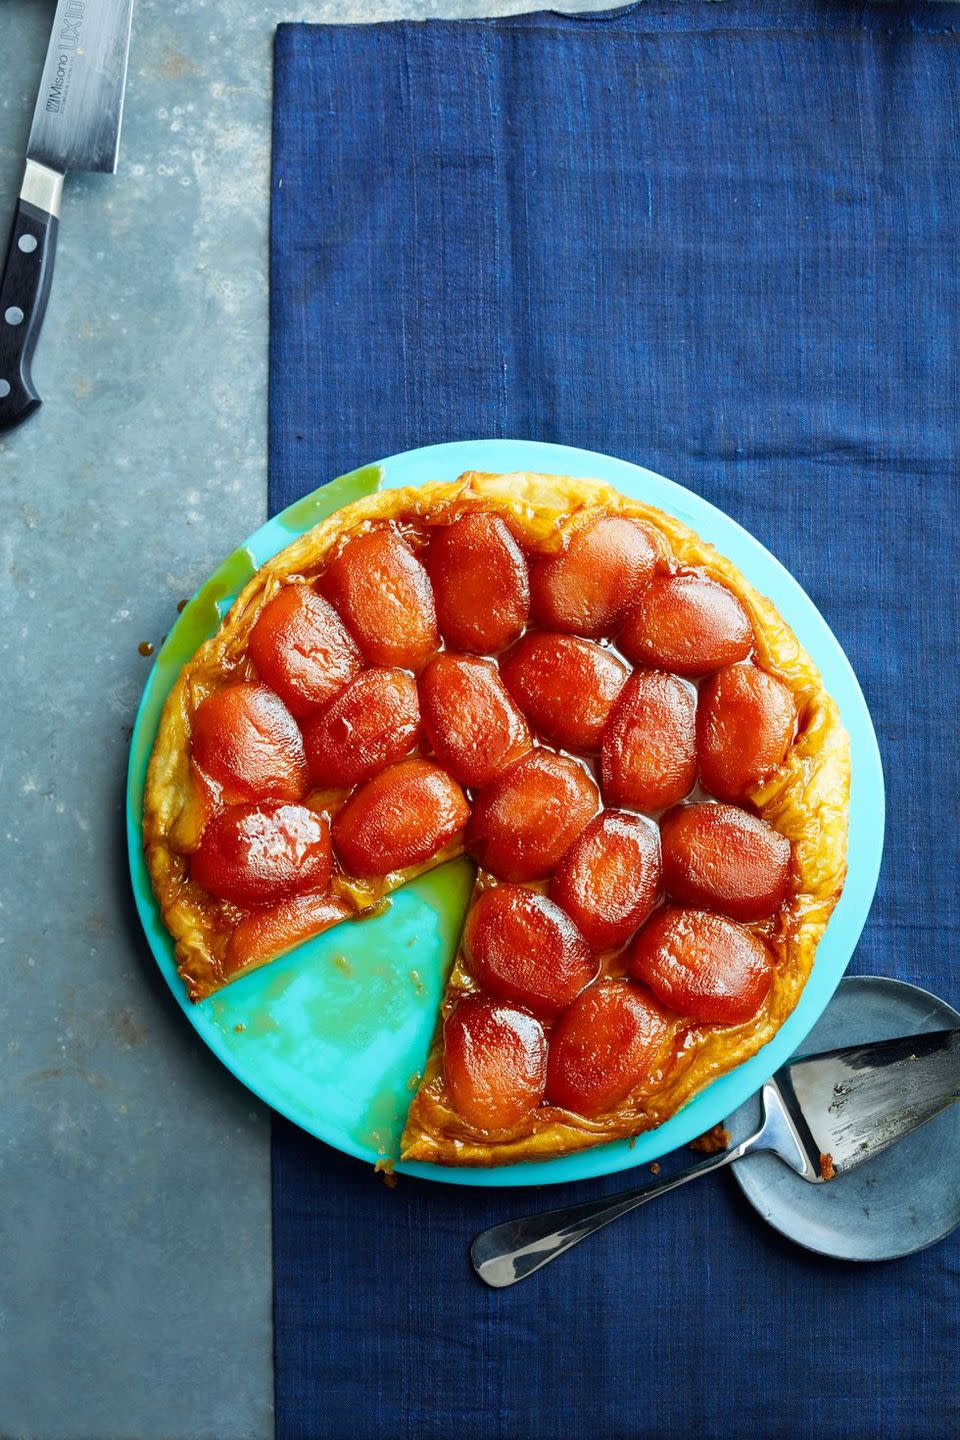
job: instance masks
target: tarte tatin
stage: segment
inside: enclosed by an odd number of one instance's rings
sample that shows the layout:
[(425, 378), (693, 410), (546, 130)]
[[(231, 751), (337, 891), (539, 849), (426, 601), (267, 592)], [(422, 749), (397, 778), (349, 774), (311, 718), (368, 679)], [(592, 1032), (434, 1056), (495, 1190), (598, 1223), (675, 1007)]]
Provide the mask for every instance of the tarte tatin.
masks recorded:
[(217, 631), (183, 670), (166, 704), (148, 772), (143, 830), (150, 873), (189, 996), (197, 1001), (328, 927), (375, 909), (406, 880), (466, 851), (478, 875), (428, 1063), (405, 1124), (403, 1158), (475, 1166), (560, 1155), (659, 1125), (702, 1087), (758, 1051), (794, 1009), (844, 881), (849, 783), (848, 738), (813, 663), (777, 612), (729, 561), (676, 519), (592, 480), (530, 474), (466, 474), (455, 482), (379, 492), (344, 507), (260, 568)]

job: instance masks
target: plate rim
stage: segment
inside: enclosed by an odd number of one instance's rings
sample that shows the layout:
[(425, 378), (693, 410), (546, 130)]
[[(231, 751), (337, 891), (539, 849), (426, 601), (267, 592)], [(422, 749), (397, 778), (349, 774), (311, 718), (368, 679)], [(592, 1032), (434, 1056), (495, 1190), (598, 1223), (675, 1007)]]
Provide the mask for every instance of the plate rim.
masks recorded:
[[(807, 1251), (838, 1262), (860, 1265), (886, 1263), (920, 1253), (946, 1239), (960, 1227), (960, 1217), (936, 1235), (917, 1244), (882, 1255), (868, 1256), (844, 1254), (834, 1250), (828, 1250), (802, 1239), (759, 1208), (757, 1201), (758, 1189), (751, 1190), (747, 1178), (749, 1170), (735, 1162), (729, 1167), (742, 1194), (760, 1219), (790, 1242)], [(960, 1012), (948, 1001), (919, 985), (894, 977), (871, 975), (845, 975), (840, 978), (835, 994), (843, 988), (864, 985), (906, 991), (915, 997), (923, 997), (949, 1013), (960, 1025)]]
[[(868, 707), (849, 659), (817, 607), (786, 567), (736, 520), (689, 488), (629, 460), (551, 442), (492, 438), (444, 442), (397, 453), (358, 469), (379, 469), (382, 489), (429, 482), (433, 466), (451, 470), (450, 478), (471, 469), (592, 475), (640, 498), (639, 486), (658, 493), (643, 498), (690, 524), (733, 561), (776, 606), (810, 652), (819, 669), (834, 677), (828, 688), (838, 704), (851, 740), (852, 769), (850, 835), (859, 838), (855, 863), (848, 858), (848, 878), (797, 1006), (767, 1045), (755, 1055), (709, 1084), (664, 1124), (629, 1141), (614, 1141), (550, 1160), (514, 1162), (490, 1167), (450, 1167), (424, 1162), (396, 1162), (396, 1172), (443, 1183), (485, 1187), (514, 1187), (566, 1183), (632, 1169), (688, 1143), (744, 1103), (797, 1047), (825, 1009), (852, 958), (874, 897), (882, 856), (885, 808), (882, 762)], [(332, 1147), (372, 1164), (377, 1155), (342, 1133), (325, 1132), (322, 1122), (286, 1099), (278, 1100), (222, 1042), (223, 1037), (199, 1005), (189, 1001), (173, 961), (172, 942), (159, 916), (144, 862), (141, 831), (143, 781), (155, 731), (145, 738), (152, 708), (159, 709), (180, 670), (174, 672), (160, 697), (162, 666), (155, 662), (145, 683), (131, 737), (125, 801), (129, 868), (136, 907), (151, 953), (184, 1013), (212, 1053), (261, 1101)], [(328, 490), (323, 484), (262, 524), (230, 554), (246, 549), (259, 567), (314, 523), (284, 522), (293, 510), (308, 511), (310, 498)], [(157, 657), (158, 663), (177, 635), (179, 615)]]

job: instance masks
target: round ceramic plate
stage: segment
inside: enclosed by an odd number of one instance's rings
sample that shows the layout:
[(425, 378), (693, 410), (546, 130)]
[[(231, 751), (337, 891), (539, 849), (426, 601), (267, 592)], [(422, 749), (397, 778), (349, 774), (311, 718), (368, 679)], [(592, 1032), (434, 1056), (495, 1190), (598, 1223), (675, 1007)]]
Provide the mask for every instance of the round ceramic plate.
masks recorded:
[[(810, 1185), (770, 1154), (753, 1154), (732, 1165), (734, 1175), (751, 1204), (770, 1225), (798, 1244), (831, 1257), (857, 1261), (887, 1260), (910, 1254), (946, 1237), (960, 1224), (960, 1105), (954, 1105), (868, 1162), (823, 1185)], [(879, 977), (847, 977), (799, 1049), (806, 1054), (960, 1025), (960, 1014), (948, 1004), (914, 985)], [(759, 1119), (759, 1101), (755, 1096), (725, 1122), (734, 1142), (746, 1137)]]
[(843, 651), (811, 601), (779, 562), (733, 520), (683, 487), (640, 467), (592, 452), (529, 441), (486, 440), (439, 445), (397, 455), (334, 481), (275, 517), (228, 557), (187, 606), (160, 651), (143, 695), (132, 739), (127, 810), (130, 863), (137, 906), (155, 959), (191, 1022), (215, 1054), (259, 1097), (304, 1128), (339, 1149), (371, 1162), (396, 1157), (406, 1109), (425, 1059), (472, 882), (470, 862), (460, 859), (416, 881), (394, 896), (384, 916), (339, 926), (197, 1005), (190, 1004), (175, 968), (173, 948), (153, 896), (141, 846), (142, 803), (147, 764), (165, 699), (182, 665), (217, 627), (236, 595), (259, 565), (341, 505), (377, 489), (453, 480), (469, 468), (502, 473), (521, 470), (598, 478), (685, 521), (733, 561), (760, 591), (769, 596), (818, 665), (852, 739), (849, 874), (798, 1007), (766, 1048), (700, 1093), (669, 1122), (631, 1143), (617, 1142), (551, 1161), (478, 1169), (397, 1163), (398, 1171), (452, 1183), (493, 1186), (568, 1182), (631, 1168), (684, 1145), (737, 1108), (792, 1054), (826, 1006), (849, 962), (872, 901), (880, 864), (884, 819), (883, 778), (875, 736), (861, 691)]

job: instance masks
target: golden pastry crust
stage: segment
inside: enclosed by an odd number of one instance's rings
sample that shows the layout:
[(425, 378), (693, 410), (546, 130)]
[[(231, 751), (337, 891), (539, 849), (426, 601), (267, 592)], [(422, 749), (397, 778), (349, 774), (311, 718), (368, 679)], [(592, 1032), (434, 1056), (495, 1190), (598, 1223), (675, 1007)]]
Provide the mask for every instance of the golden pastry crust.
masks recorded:
[[(678, 1020), (663, 1068), (611, 1113), (593, 1120), (544, 1104), (518, 1132), (495, 1136), (472, 1131), (452, 1108), (443, 1080), (440, 1026), (404, 1131), (403, 1158), (450, 1164), (486, 1165), (551, 1157), (646, 1130), (668, 1118), (697, 1091), (756, 1052), (770, 1040), (796, 1005), (845, 877), (850, 767), (848, 738), (812, 660), (774, 608), (729, 561), (678, 520), (596, 481), (525, 473), (492, 475), (470, 472), (454, 482), (378, 492), (342, 508), (266, 563), (246, 586), (218, 631), (184, 668), (166, 703), (148, 772), (144, 812), (144, 841), (149, 869), (165, 921), (175, 941), (177, 963), (192, 998), (201, 999), (241, 973), (230, 969), (230, 937), (240, 913), (208, 896), (189, 880), (188, 859), (199, 838), (203, 812), (190, 762), (190, 719), (200, 701), (219, 687), (254, 674), (246, 653), (251, 630), (263, 608), (286, 582), (314, 578), (345, 536), (374, 521), (392, 520), (430, 527), (445, 523), (470, 508), (500, 511), (529, 551), (548, 553), (559, 548), (567, 528), (587, 521), (600, 511), (642, 519), (684, 566), (697, 567), (732, 590), (746, 607), (755, 633), (755, 661), (791, 689), (798, 715), (797, 735), (783, 765), (749, 796), (758, 813), (793, 843), (796, 888), (773, 922), (753, 927), (762, 932), (777, 960), (774, 985), (756, 1017), (738, 1026), (689, 1026)], [(388, 876), (373, 886), (341, 876), (335, 883), (344, 914), (365, 910), (413, 876), (461, 852), (455, 844), (424, 866)], [(472, 983), (458, 955), (452, 972), (443, 1014)], [(255, 957), (247, 969), (274, 956)]]

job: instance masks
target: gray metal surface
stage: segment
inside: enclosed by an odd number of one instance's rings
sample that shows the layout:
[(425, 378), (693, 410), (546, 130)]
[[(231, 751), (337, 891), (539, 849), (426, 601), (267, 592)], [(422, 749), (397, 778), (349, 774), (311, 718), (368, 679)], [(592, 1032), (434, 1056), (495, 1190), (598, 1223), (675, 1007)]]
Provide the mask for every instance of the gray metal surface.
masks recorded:
[(58, 0), (35, 106), (28, 144), (28, 157), (63, 173), (79, 170), (112, 173), (116, 167), (122, 117), (133, 0)]
[[(0, 440), (0, 769), (4, 804), (0, 840), (0, 1435), (48, 1440), (235, 1440), (272, 1434), (270, 1196), (267, 1116), (205, 1050), (181, 1017), (141, 942), (128, 900), (121, 809), (128, 734), (148, 665), (137, 645), (161, 640), (178, 603), (265, 516), (268, 165), (272, 34), (278, 19), (365, 19), (520, 12), (530, 2), (375, 0), (284, 5), (281, 0), (137, 0), (118, 177), (74, 175), (65, 188), (56, 278), (35, 372), (46, 403), (37, 418)], [(0, 246), (18, 187), (53, 12), (44, 0), (0, 0)]]

